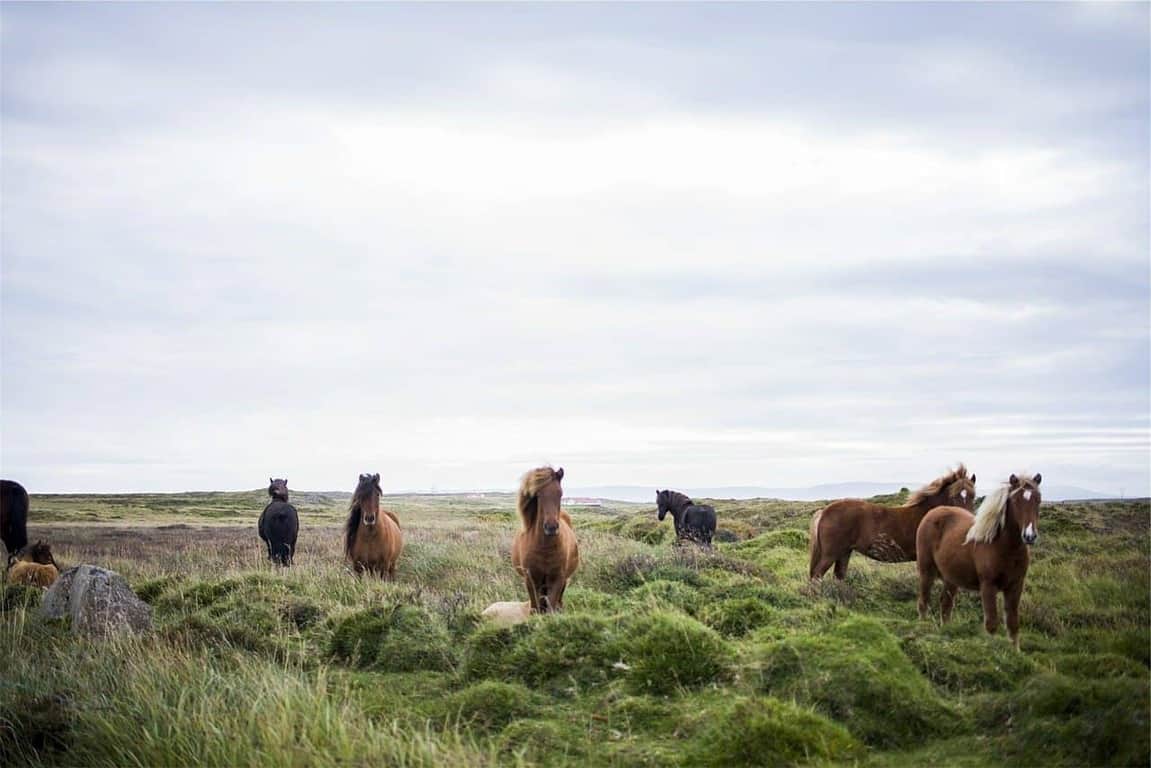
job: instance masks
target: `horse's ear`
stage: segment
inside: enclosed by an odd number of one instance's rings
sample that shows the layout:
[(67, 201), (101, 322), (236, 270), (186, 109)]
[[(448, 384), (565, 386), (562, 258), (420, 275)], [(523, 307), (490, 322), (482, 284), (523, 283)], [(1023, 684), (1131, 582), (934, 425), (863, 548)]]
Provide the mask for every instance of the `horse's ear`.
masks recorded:
[(970, 482), (974, 485), (976, 482), (976, 475), (972, 474), (970, 478)]
[(555, 477), (557, 481), (562, 481), (564, 474), (564, 470), (562, 467), (555, 471)]
[(269, 477), (269, 485), (273, 484), (274, 482), (273, 478)]
[(1014, 474), (1012, 474), (1009, 479), (1009, 484), (1012, 488), (1018, 486), (1019, 482), (1018, 477)]
[(372, 477), (373, 482), (378, 482), (380, 478), (380, 474), (379, 473), (375, 473)]
[(1040, 473), (1036, 473), (1033, 479), (1035, 484), (1038, 485), (1040, 484), (1042, 479), (1042, 475)]

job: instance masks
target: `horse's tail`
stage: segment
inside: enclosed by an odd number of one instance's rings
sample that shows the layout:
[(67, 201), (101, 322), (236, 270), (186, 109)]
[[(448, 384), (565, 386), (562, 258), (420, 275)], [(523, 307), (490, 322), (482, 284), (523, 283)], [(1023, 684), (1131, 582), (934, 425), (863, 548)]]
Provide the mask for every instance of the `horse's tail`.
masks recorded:
[(819, 527), (824, 509), (820, 509), (813, 516), (810, 528), (810, 553), (809, 578), (814, 579), (816, 576), (815, 571), (822, 558), (822, 550), (819, 535)]

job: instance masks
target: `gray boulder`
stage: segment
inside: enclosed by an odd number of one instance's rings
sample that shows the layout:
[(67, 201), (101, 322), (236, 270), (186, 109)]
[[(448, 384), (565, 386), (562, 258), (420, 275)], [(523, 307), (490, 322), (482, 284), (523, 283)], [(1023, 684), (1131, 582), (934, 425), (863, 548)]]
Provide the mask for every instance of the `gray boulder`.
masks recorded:
[(150, 628), (152, 621), (152, 607), (139, 599), (123, 577), (113, 571), (91, 565), (81, 565), (64, 570), (44, 595), (40, 608), (41, 616), (51, 619), (71, 618), (72, 633), (79, 634), (105, 636), (120, 632), (140, 633)]

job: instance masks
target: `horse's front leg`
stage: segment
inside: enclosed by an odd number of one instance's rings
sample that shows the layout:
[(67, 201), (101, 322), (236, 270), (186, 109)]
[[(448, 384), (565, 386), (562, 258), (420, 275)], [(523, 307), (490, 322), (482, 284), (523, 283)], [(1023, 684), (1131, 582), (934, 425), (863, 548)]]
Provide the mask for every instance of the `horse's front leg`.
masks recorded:
[(563, 595), (566, 588), (566, 580), (561, 578), (553, 581), (551, 591), (548, 598), (549, 607), (553, 611), (562, 611), (563, 605)]
[(1023, 583), (1021, 579), (1018, 584), (1013, 585), (1004, 591), (1004, 601), (1005, 617), (1008, 633), (1016, 651), (1020, 651), (1019, 628), (1019, 605), (1023, 588)]
[(537, 586), (536, 581), (530, 573), (525, 573), (525, 583), (528, 594), (530, 606), (533, 613), (538, 613), (542, 611), (541, 604), (541, 593)]
[(997, 632), (999, 621), (998, 616), (997, 603), (998, 589), (992, 582), (983, 582), (980, 586), (980, 591), (984, 617), (984, 622), (985, 628), (988, 633), (993, 635)]

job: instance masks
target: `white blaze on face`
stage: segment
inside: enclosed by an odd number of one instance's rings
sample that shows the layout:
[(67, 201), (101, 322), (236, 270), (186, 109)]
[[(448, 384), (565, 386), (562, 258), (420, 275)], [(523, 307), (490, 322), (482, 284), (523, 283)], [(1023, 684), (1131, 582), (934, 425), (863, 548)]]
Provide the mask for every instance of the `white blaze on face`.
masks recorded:
[(1028, 524), (1022, 533), (1025, 539), (1033, 540), (1037, 536), (1033, 522)]
[(961, 498), (965, 501), (966, 501), (968, 495), (966, 489), (962, 489), (960, 494)]
[(1024, 501), (1030, 501), (1032, 497), (1033, 493), (1029, 488), (1022, 493)]

